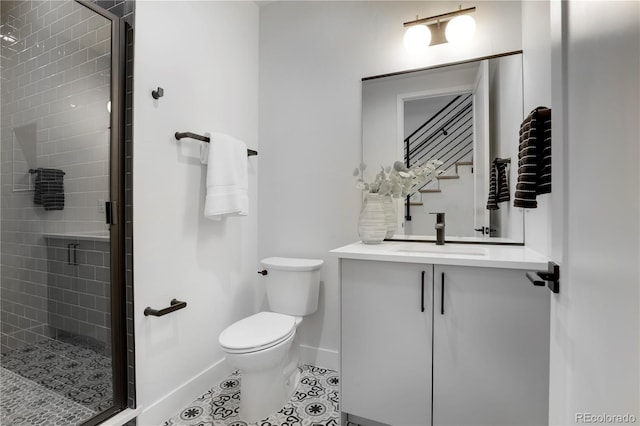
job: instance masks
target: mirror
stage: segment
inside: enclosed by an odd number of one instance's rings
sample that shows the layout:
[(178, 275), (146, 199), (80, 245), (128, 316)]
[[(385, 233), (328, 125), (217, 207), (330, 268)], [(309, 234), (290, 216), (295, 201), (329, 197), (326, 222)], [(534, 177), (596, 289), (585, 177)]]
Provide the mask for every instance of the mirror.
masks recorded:
[[(524, 209), (512, 207), (517, 177), (519, 127), (524, 118), (523, 103), (522, 56), (521, 51), (447, 65), (364, 78), (362, 82), (362, 126), (363, 162), (375, 170), (399, 160), (410, 166), (434, 159), (442, 161), (441, 175), (413, 188), (410, 198), (395, 200), (398, 223), (394, 240), (435, 241), (435, 216), (430, 212), (445, 212), (446, 241), (506, 244), (524, 244)], [(496, 203), (488, 203), (492, 170), (496, 177)]]

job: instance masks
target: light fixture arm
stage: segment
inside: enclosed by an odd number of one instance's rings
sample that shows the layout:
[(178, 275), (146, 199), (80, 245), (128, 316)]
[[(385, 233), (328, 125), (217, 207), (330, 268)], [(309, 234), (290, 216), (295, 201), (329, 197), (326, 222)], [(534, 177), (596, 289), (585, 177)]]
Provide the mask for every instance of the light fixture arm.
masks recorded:
[(460, 15), (475, 12), (476, 7), (472, 7), (468, 8), (462, 9), (452, 12), (446, 13), (425, 18), (416, 19), (412, 21), (404, 22), (403, 27), (409, 27), (415, 25), (422, 24), (426, 24), (435, 21), (439, 23), (441, 21), (446, 21)]

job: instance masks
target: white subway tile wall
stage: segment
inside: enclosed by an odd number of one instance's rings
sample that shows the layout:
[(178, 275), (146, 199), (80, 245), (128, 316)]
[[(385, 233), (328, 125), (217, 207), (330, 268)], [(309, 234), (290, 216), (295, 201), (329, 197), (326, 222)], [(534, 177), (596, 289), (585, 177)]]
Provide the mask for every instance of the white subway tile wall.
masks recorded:
[[(32, 2), (2, 2), (2, 79), (2, 113), (3, 173), (10, 172), (6, 180), (7, 184), (16, 182), (14, 189), (28, 189), (31, 168), (54, 168), (64, 171), (65, 207), (59, 211), (43, 211), (37, 207), (35, 219), (42, 222), (43, 232), (97, 233), (106, 231), (104, 220), (104, 203), (109, 198), (109, 152), (110, 48), (111, 30), (109, 21), (76, 2), (68, 1), (36, 1)], [(33, 192), (17, 195), (17, 203), (7, 203), (18, 212), (16, 219), (23, 220), (25, 211), (33, 206), (29, 199)]]

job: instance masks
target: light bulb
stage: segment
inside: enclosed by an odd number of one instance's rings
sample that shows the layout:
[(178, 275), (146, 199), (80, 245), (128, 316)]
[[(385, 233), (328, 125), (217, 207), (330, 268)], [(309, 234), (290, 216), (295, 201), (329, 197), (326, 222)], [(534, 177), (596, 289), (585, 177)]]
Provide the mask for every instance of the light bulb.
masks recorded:
[(428, 27), (424, 25), (413, 25), (406, 30), (404, 37), (404, 45), (406, 49), (412, 53), (421, 53), (425, 51), (428, 47), (431, 41), (431, 33)]
[(452, 44), (465, 44), (471, 41), (475, 32), (476, 25), (474, 19), (468, 15), (459, 15), (448, 22), (446, 27), (445, 34), (447, 41)]

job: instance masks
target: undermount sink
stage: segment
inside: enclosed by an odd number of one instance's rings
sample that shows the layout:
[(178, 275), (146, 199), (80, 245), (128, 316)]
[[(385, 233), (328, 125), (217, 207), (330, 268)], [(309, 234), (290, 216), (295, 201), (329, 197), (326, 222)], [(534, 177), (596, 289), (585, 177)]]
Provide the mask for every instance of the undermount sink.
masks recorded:
[(462, 255), (485, 256), (487, 253), (485, 249), (480, 247), (469, 247), (458, 245), (429, 245), (425, 244), (424, 246), (415, 244), (413, 245), (400, 246), (395, 250), (396, 252), (407, 253), (443, 254), (444, 255)]

